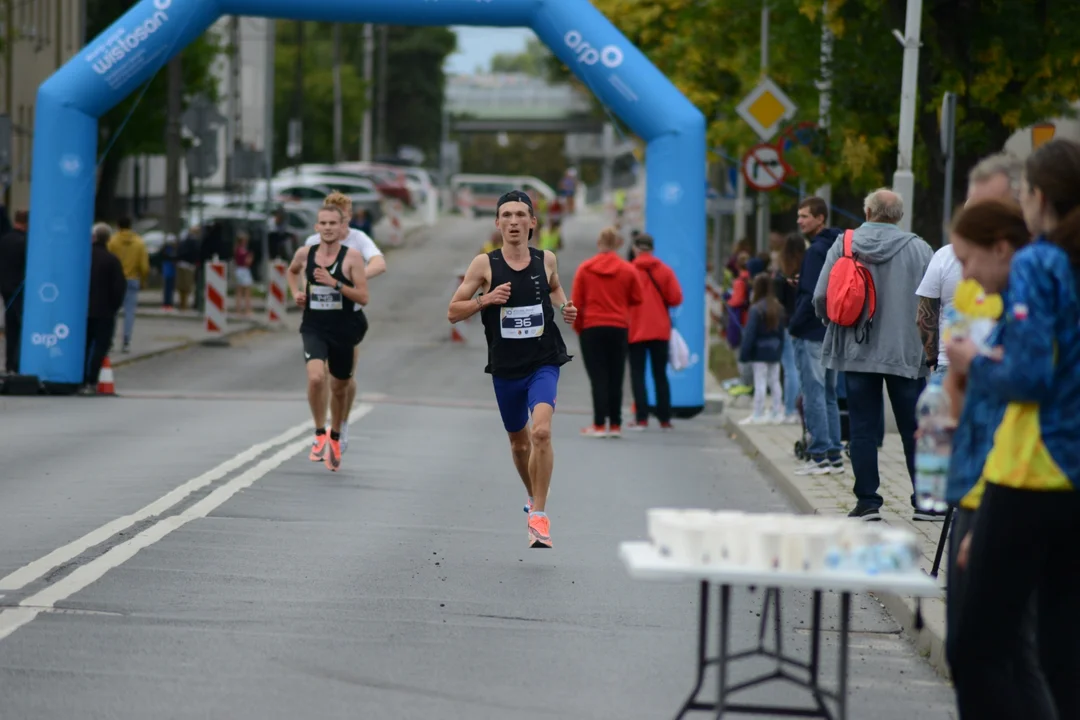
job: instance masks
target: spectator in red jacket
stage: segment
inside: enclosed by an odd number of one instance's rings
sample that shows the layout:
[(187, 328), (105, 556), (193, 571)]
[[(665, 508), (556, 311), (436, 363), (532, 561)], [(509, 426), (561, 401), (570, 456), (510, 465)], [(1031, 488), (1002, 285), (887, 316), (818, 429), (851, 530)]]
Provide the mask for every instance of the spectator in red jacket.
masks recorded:
[(573, 327), (579, 333), (581, 350), (591, 385), (594, 413), (594, 424), (582, 430), (583, 435), (595, 437), (621, 436), (622, 389), (624, 381), (631, 308), (643, 302), (640, 280), (633, 266), (616, 253), (622, 244), (622, 238), (616, 229), (609, 227), (602, 231), (597, 241), (598, 253), (580, 265), (574, 277), (572, 298), (579, 311)]
[(649, 234), (640, 234), (633, 240), (634, 258), (632, 264), (638, 272), (643, 302), (631, 308), (629, 336), (629, 361), (636, 416), (633, 429), (647, 428), (649, 408), (646, 386), (646, 357), (650, 361), (656, 396), (655, 401), (656, 414), (662, 429), (671, 429), (671, 406), (670, 387), (667, 375), (668, 356), (672, 325), (669, 310), (682, 304), (683, 298), (681, 287), (673, 270), (653, 255), (654, 241)]

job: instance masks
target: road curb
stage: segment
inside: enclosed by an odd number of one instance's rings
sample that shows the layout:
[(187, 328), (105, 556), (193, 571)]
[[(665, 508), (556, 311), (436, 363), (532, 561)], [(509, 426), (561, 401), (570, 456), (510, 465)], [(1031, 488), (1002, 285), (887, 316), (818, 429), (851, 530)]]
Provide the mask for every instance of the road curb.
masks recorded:
[[(113, 368), (121, 367), (168, 354), (196, 347), (205, 345), (205, 338), (203, 339), (195, 339), (138, 355), (134, 357), (122, 358), (113, 362), (110, 355), (110, 363)], [(260, 331), (266, 328), (258, 326), (227, 331), (221, 335), (224, 340)]]
[[(944, 628), (945, 605), (944, 600), (935, 598), (923, 598), (918, 605), (915, 599), (891, 593), (870, 592), (901, 627), (903, 634), (910, 640), (938, 674), (947, 679), (951, 678), (944, 650), (944, 633), (936, 628)], [(793, 482), (791, 477), (760, 451), (750, 437), (727, 413), (721, 414), (723, 428), (748, 456), (780, 489), (791, 501), (802, 514), (818, 514), (815, 505)], [(915, 629), (916, 607), (920, 606), (924, 621), (921, 629)], [(931, 623), (926, 621), (930, 616), (942, 621)]]

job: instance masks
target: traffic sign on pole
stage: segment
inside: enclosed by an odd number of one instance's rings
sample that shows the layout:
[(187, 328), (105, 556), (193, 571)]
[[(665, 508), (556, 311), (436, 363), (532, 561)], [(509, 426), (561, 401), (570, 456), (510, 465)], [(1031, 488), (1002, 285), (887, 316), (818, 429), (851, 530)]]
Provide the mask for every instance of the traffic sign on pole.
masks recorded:
[(760, 192), (766, 192), (777, 189), (792, 170), (783, 159), (782, 149), (768, 144), (760, 144), (748, 151), (742, 160), (742, 171), (748, 186), (753, 189)]
[(788, 120), (795, 114), (797, 106), (779, 87), (768, 78), (764, 78), (754, 90), (736, 107), (736, 111), (754, 130), (763, 142), (767, 142), (775, 136), (784, 121)]

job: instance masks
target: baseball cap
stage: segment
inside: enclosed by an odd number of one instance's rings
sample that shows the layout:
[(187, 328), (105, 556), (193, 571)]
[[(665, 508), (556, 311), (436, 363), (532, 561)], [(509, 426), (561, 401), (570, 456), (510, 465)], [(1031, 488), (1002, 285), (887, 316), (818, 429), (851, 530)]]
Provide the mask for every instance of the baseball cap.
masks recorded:
[[(529, 195), (521, 190), (511, 190), (501, 196), (497, 202), (496, 213), (497, 217), (502, 205), (511, 202), (521, 202), (529, 206), (531, 212), (533, 209), (533, 204)], [(530, 227), (528, 238), (530, 241), (533, 237), (533, 231)]]
[(497, 202), (496, 212), (498, 212), (502, 205), (511, 202), (521, 202), (527, 204), (532, 210), (533, 204), (531, 199), (528, 194), (520, 190), (511, 190), (500, 197)]

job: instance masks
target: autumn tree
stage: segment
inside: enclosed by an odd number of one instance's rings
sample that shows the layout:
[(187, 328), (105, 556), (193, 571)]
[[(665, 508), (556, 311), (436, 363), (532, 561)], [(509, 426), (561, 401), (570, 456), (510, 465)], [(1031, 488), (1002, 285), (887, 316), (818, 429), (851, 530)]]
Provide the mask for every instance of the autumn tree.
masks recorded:
[[(981, 156), (1000, 150), (1012, 132), (1045, 118), (1069, 114), (1069, 103), (1080, 95), (1080, 79), (1074, 69), (1080, 62), (1074, 39), (1080, 28), (1080, 3), (1049, 3), (1045, 0), (924, 0), (920, 55), (914, 167), (917, 182), (913, 226), (929, 240), (938, 241), (944, 184), (938, 122), (942, 95), (948, 90), (958, 94), (956, 197), (963, 197), (966, 170)], [(819, 81), (827, 70), (832, 82), (829, 132), (815, 153), (802, 148), (786, 157), (810, 187), (827, 180), (835, 185), (834, 199), (858, 213), (860, 199), (870, 189), (890, 182), (895, 167), (903, 50), (891, 31), (904, 28), (907, 0), (828, 0), (827, 9), (822, 0), (770, 0), (769, 76), (799, 105), (795, 121), (819, 121)], [(708, 144), (737, 158), (759, 140), (734, 110), (760, 79), (760, 0), (593, 0), (595, 5), (651, 59), (709, 119)], [(820, 49), (823, 24), (833, 35), (831, 64), (823, 68)]]

